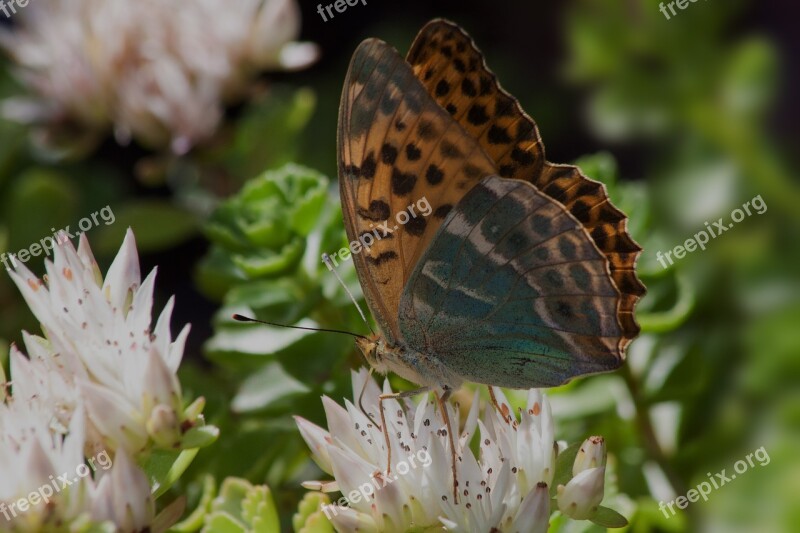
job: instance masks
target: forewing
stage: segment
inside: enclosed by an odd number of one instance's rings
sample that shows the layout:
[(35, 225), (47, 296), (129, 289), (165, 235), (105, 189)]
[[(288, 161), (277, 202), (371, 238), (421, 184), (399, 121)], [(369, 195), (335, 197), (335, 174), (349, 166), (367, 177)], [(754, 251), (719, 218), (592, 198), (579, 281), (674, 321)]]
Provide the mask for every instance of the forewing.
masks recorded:
[(559, 204), (526, 182), (491, 176), (472, 189), (447, 216), (436, 237), (416, 267), (403, 294), (400, 311), (400, 331), (410, 347), (424, 354), (431, 354), (457, 374), (470, 381), (514, 388), (527, 388), (558, 385), (578, 375), (615, 370), (622, 362), (620, 343), (623, 331), (616, 317), (620, 294), (609, 276), (608, 263), (576, 219)]
[[(370, 307), (385, 335), (392, 341), (398, 339), (397, 314), (402, 290), (419, 258), (432, 239), (448, 211), (482, 178), (496, 172), (493, 164), (476, 141), (436, 103), (413, 73), (407, 62), (392, 48), (382, 41), (370, 39), (363, 42), (355, 52), (344, 85), (339, 114), (338, 143), (340, 190), (347, 233), (350, 241), (361, 240), (372, 245), (354, 256), (356, 269)], [(403, 226), (396, 217), (400, 211), (407, 211), (412, 205), (416, 214)], [(422, 210), (426, 205), (431, 208), (427, 217)]]

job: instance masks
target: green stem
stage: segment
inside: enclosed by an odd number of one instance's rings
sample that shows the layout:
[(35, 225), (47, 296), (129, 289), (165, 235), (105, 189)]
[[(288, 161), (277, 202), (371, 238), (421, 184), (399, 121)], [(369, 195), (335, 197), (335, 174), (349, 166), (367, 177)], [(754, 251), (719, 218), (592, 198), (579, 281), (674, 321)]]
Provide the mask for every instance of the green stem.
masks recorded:
[[(648, 403), (642, 392), (637, 379), (632, 373), (629, 365), (623, 365), (621, 373), (635, 406), (635, 420), (647, 454), (660, 468), (677, 496), (686, 495), (688, 487), (682, 478), (672, 466), (658, 441), (650, 415)], [(685, 510), (690, 524), (694, 522), (695, 515), (693, 507), (689, 506)]]

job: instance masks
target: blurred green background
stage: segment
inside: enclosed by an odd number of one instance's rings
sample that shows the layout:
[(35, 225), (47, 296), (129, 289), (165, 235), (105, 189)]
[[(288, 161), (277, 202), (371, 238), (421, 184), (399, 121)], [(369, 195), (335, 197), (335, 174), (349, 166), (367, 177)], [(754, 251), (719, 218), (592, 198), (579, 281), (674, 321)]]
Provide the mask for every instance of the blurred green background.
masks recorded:
[[(616, 465), (618, 509), (630, 519), (630, 531), (798, 531), (800, 470), (800, 198), (797, 176), (800, 138), (800, 44), (789, 5), (745, 0), (696, 2), (668, 21), (651, 0), (542, 2), (417, 0), (360, 4), (324, 23), (312, 2), (303, 2), (302, 39), (318, 43), (322, 56), (315, 66), (300, 72), (263, 75), (248, 101), (229, 107), (217, 137), (180, 157), (107, 138), (78, 157), (59, 159), (32, 141), (26, 126), (0, 120), (0, 252), (16, 251), (108, 204), (115, 211), (116, 223), (91, 229), (88, 236), (104, 269), (128, 226), (134, 227), (145, 272), (158, 265), (159, 303), (177, 294), (173, 324), (193, 323), (181, 376), (187, 397), (206, 396), (208, 421), (222, 429), (219, 441), (201, 453), (174, 492), (188, 491), (191, 507), (200, 497), (204, 476), (239, 476), (270, 486), (286, 525), (303, 494), (299, 481), (320, 477), (290, 417), (295, 413), (324, 426), (320, 395), (349, 396), (349, 370), (363, 363), (348, 339), (231, 322), (231, 312), (252, 313), (262, 319), (365, 331), (352, 305), (318, 257), (343, 245), (344, 237), (336, 191), (336, 117), (341, 85), (353, 48), (365, 37), (378, 36), (405, 52), (417, 30), (429, 19), (440, 16), (456, 21), (472, 34), (502, 84), (538, 123), (551, 162), (578, 162), (587, 175), (606, 182), (614, 202), (630, 216), (630, 232), (643, 247), (639, 274), (650, 291), (637, 308), (643, 334), (629, 348), (629, 365), (618, 373), (584, 379), (551, 391), (558, 437), (573, 443), (593, 434), (604, 435)], [(667, 519), (657, 506), (678, 496), (762, 446), (771, 459)], [(665, 270), (655, 258), (721, 218), (760, 194), (768, 210), (751, 216)], [(36, 325), (7, 276), (0, 276), (0, 354)], [(0, 98), (24, 93), (7, 59), (0, 70)], [(340, 271), (353, 292), (361, 292), (349, 262)], [(35, 272), (44, 272), (40, 258), (27, 263)]]

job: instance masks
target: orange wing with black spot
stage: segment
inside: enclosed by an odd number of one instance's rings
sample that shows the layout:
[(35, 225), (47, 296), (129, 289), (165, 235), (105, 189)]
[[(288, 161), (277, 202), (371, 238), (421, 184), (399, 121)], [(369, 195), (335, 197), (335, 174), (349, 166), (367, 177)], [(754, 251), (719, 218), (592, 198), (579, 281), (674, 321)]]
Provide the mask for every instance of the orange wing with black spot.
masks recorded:
[[(414, 75), (410, 65), (391, 47), (379, 40), (370, 39), (363, 42), (354, 53), (344, 85), (339, 114), (338, 141), (340, 191), (348, 239), (370, 245), (354, 257), (359, 278), (369, 305), (389, 342), (399, 339), (397, 316), (402, 290), (419, 258), (428, 246), (447, 213), (481, 179), (496, 172), (495, 166), (480, 144), (433, 99), (424, 86)], [(410, 216), (411, 205), (417, 216)]]

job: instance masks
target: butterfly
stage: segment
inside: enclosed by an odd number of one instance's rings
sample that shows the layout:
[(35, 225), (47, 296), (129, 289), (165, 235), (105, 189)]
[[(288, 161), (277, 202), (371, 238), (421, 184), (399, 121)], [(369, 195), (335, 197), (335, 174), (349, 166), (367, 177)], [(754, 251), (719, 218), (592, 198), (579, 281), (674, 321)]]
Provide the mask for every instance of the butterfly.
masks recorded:
[[(348, 239), (370, 245), (353, 254), (357, 276), (381, 334), (355, 340), (371, 366), (380, 373), (393, 372), (423, 387), (417, 391), (433, 390), (441, 403), (465, 381), (518, 389), (558, 386), (577, 376), (612, 371), (622, 364), (626, 347), (640, 330), (633, 316), (635, 304), (646, 291), (634, 272), (641, 248), (627, 233), (627, 216), (611, 204), (603, 184), (585, 177), (577, 167), (546, 162), (544, 147), (536, 125), (513, 96), (502, 89), (470, 36), (455, 24), (438, 18), (422, 28), (405, 58), (382, 40), (367, 39), (355, 50), (345, 80), (340, 105), (337, 140), (340, 194)], [(425, 201), (428, 216), (409, 217), (406, 210)]]

